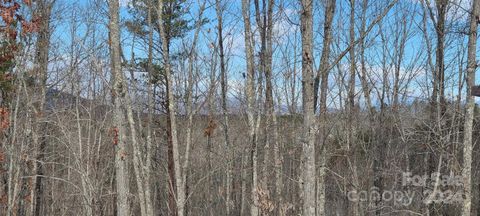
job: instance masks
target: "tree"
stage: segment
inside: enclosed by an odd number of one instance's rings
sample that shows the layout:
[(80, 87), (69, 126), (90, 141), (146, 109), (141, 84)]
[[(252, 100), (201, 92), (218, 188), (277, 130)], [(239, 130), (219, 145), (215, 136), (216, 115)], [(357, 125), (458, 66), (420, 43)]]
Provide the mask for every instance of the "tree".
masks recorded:
[(226, 179), (226, 215), (230, 215), (231, 203), (231, 184), (232, 180), (230, 168), (232, 162), (231, 159), (231, 148), (229, 138), (229, 131), (227, 97), (227, 90), (228, 84), (225, 58), (223, 27), (223, 11), (222, 6), (220, 0), (215, 0), (215, 6), (217, 19), (218, 41), (218, 47), (220, 63), (220, 77), (221, 99), (221, 103), (223, 119), (223, 129), (225, 142), (225, 146), (227, 150), (227, 154)]
[(251, 197), (253, 202), (250, 207), (250, 215), (255, 216), (259, 214), (258, 209), (259, 204), (258, 197), (258, 174), (257, 165), (258, 161), (257, 154), (257, 135), (255, 113), (255, 72), (254, 67), (255, 63), (253, 53), (252, 36), (250, 20), (250, 0), (242, 0), (242, 14), (244, 22), (244, 34), (246, 58), (246, 91), (247, 107), (247, 111), (249, 142), (251, 150), (252, 178)]
[(35, 60), (38, 72), (37, 79), (37, 89), (40, 94), (39, 97), (40, 99), (38, 107), (35, 108), (36, 116), (39, 116), (36, 130), (38, 134), (42, 134), (38, 139), (34, 139), (35, 146), (37, 149), (37, 162), (33, 168), (36, 176), (37, 176), (34, 180), (35, 185), (32, 189), (31, 193), (34, 199), (32, 201), (31, 211), (33, 215), (42, 215), (42, 202), (44, 201), (43, 192), (42, 177), (44, 173), (43, 166), (43, 162), (45, 158), (46, 148), (47, 145), (45, 135), (46, 123), (39, 123), (45, 121), (41, 118), (44, 117), (45, 107), (46, 88), (47, 84), (49, 59), (51, 27), (50, 26), (51, 15), (55, 0), (41, 0), (37, 2), (37, 13), (40, 17), (39, 19), (38, 32), (39, 32), (36, 44), (36, 58)]
[(473, 124), (475, 104), (475, 100), (472, 94), (472, 88), (474, 87), (475, 79), (475, 74), (477, 66), (476, 56), (477, 34), (478, 19), (480, 15), (480, 1), (474, 0), (472, 3), (472, 8), (470, 18), (470, 29), (468, 37), (468, 47), (467, 70), (467, 77), (466, 75), (467, 83), (467, 101), (465, 121), (464, 143), (463, 152), (464, 162), (462, 174), (463, 176), (465, 198), (463, 201), (463, 210), (462, 215), (467, 216), (471, 215), (472, 197), (472, 154), (473, 150), (472, 139)]
[(317, 151), (317, 155), (319, 155), (320, 167), (318, 171), (317, 188), (317, 215), (325, 215), (325, 179), (328, 157), (326, 145), (327, 145), (326, 138), (328, 134), (326, 124), (327, 126), (327, 97), (328, 85), (329, 69), (330, 47), (332, 40), (332, 24), (335, 12), (336, 0), (330, 0), (326, 2), (325, 9), (324, 37), (320, 63), (320, 67), (315, 78), (314, 95), (314, 111), (316, 111), (319, 86), (321, 85), (320, 91), (320, 108), (319, 113), (320, 139), (321, 137), (320, 147)]
[(158, 23), (162, 45), (164, 70), (165, 70), (166, 84), (167, 98), (169, 126), (170, 130), (170, 137), (171, 141), (174, 173), (176, 202), (176, 213), (178, 216), (182, 216), (186, 213), (184, 211), (186, 199), (185, 194), (185, 185), (183, 181), (181, 168), (180, 163), (179, 144), (177, 134), (177, 122), (176, 115), (175, 100), (173, 94), (173, 77), (171, 72), (169, 50), (169, 38), (167, 33), (168, 29), (165, 28), (164, 23), (164, 14), (162, 14), (164, 7), (163, 0), (159, 0), (158, 3), (157, 14), (159, 21)]
[(301, 23), (302, 45), (302, 85), (303, 107), (303, 123), (301, 143), (302, 145), (302, 157), (301, 159), (303, 172), (301, 182), (302, 186), (303, 204), (303, 215), (315, 215), (316, 210), (315, 201), (315, 185), (316, 181), (315, 152), (315, 137), (317, 129), (315, 124), (314, 107), (314, 89), (313, 66), (314, 57), (313, 54), (313, 13), (313, 1), (309, 0), (302, 0), (301, 5)]
[(119, 4), (118, 0), (109, 0), (109, 12), (110, 16), (109, 25), (110, 54), (111, 58), (112, 83), (113, 89), (113, 94), (112, 92), (114, 109), (113, 129), (115, 132), (116, 139), (114, 140), (115, 150), (115, 162), (116, 174), (115, 178), (116, 182), (117, 198), (117, 215), (124, 216), (130, 215), (131, 208), (128, 198), (129, 191), (128, 168), (127, 138), (126, 133), (127, 122), (125, 119), (123, 105), (127, 96), (126, 88), (121, 63), (119, 16)]

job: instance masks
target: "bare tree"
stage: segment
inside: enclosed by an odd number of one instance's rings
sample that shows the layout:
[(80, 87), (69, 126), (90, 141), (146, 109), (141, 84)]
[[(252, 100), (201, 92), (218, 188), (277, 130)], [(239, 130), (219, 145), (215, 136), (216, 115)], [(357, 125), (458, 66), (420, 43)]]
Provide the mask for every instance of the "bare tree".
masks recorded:
[(118, 0), (111, 0), (109, 3), (109, 12), (110, 16), (109, 25), (109, 35), (110, 49), (111, 63), (113, 91), (112, 93), (114, 106), (114, 125), (113, 129), (115, 131), (115, 136), (114, 144), (116, 147), (115, 161), (116, 173), (115, 180), (116, 178), (117, 204), (117, 211), (118, 215), (125, 216), (130, 215), (130, 204), (128, 198), (129, 190), (127, 150), (127, 139), (126, 132), (127, 122), (125, 118), (122, 104), (125, 103), (126, 89), (121, 63), (120, 52), (120, 40), (119, 17), (119, 4)]
[(249, 132), (249, 142), (251, 145), (252, 178), (251, 194), (251, 198), (253, 202), (250, 207), (250, 215), (255, 216), (259, 214), (258, 209), (259, 202), (258, 199), (258, 182), (257, 159), (257, 139), (255, 117), (255, 72), (254, 68), (255, 64), (253, 53), (252, 36), (250, 20), (250, 0), (242, 0), (242, 14), (244, 22), (245, 45), (246, 59), (246, 65), (247, 63), (246, 72), (246, 87), (247, 109), (247, 113)]
[[(364, 0), (282, 1), (278, 0), (206, 1), (163, 0), (111, 1), (93, 0), (71, 3), (48, 0), (36, 1), (0, 1), (0, 171), (0, 211), (8, 215), (188, 215), (382, 215), (476, 215), (479, 197), (477, 165), (475, 107), (473, 95), (476, 66), (476, 39), (480, 3), (476, 0), (466, 9), (465, 2), (441, 0), (392, 0), (387, 2)], [(376, 194), (385, 195), (393, 191), (414, 194), (410, 204), (374, 199)], [(410, 186), (401, 176), (407, 173), (429, 177), (425, 187)], [(438, 204), (437, 194), (448, 190), (465, 196), (457, 202)], [(429, 176), (436, 172), (462, 178), (463, 186), (442, 185), (442, 178)], [(362, 200), (365, 191), (371, 196)], [(357, 191), (358, 200), (350, 196)]]
[(231, 204), (231, 184), (232, 180), (230, 168), (231, 164), (231, 148), (229, 138), (228, 108), (227, 104), (228, 100), (227, 95), (227, 90), (228, 84), (226, 66), (225, 58), (223, 27), (223, 7), (220, 0), (215, 0), (215, 6), (217, 18), (218, 42), (218, 47), (220, 63), (220, 77), (221, 99), (221, 103), (223, 119), (223, 129), (225, 142), (225, 146), (227, 150), (227, 155), (226, 178), (226, 190), (225, 194), (226, 198), (226, 214), (230, 216)]
[(321, 137), (320, 147), (317, 151), (317, 155), (319, 155), (320, 166), (318, 171), (317, 188), (317, 215), (325, 215), (325, 182), (326, 168), (328, 157), (326, 146), (327, 145), (326, 138), (328, 134), (326, 125), (327, 113), (327, 97), (328, 85), (329, 69), (330, 47), (332, 40), (332, 24), (336, 6), (336, 0), (330, 0), (326, 2), (325, 9), (325, 20), (323, 32), (324, 34), (322, 51), (321, 55), (320, 66), (315, 79), (315, 86), (314, 93), (315, 97), (314, 104), (314, 109), (316, 111), (318, 90), (321, 84), (320, 93), (320, 108), (319, 115), (320, 139)]
[(302, 0), (301, 5), (302, 9), (301, 14), (302, 52), (302, 69), (303, 121), (302, 136), (301, 140), (302, 148), (302, 181), (303, 215), (315, 215), (316, 211), (315, 200), (316, 167), (315, 166), (315, 137), (317, 130), (315, 122), (314, 109), (314, 89), (313, 66), (314, 57), (313, 54), (313, 1), (309, 0)]
[(465, 121), (464, 144), (463, 150), (464, 160), (463, 171), (462, 171), (464, 186), (465, 198), (463, 201), (463, 210), (462, 215), (467, 216), (471, 215), (472, 197), (472, 151), (473, 153), (472, 136), (475, 102), (474, 96), (472, 94), (472, 88), (474, 87), (476, 67), (477, 67), (476, 58), (477, 31), (478, 19), (480, 12), (480, 1), (474, 0), (472, 3), (472, 11), (470, 17), (470, 27), (468, 43), (467, 73), (466, 77), (467, 81), (467, 101)]

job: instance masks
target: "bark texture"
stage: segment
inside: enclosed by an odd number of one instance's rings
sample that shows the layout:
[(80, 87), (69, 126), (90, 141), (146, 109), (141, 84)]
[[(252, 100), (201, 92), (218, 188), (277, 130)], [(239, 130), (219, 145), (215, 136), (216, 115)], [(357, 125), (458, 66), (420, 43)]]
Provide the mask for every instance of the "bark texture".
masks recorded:
[(114, 140), (115, 150), (115, 161), (116, 173), (115, 178), (117, 195), (116, 199), (117, 214), (120, 216), (126, 216), (130, 215), (130, 204), (128, 198), (129, 190), (127, 141), (126, 130), (127, 124), (122, 104), (125, 103), (126, 92), (125, 79), (122, 71), (121, 62), (119, 16), (119, 4), (118, 0), (109, 0), (109, 12), (110, 16), (109, 25), (110, 52), (111, 60), (111, 67), (113, 82), (113, 90), (112, 94), (113, 98), (114, 108), (113, 130), (118, 131)]
[(314, 107), (314, 88), (313, 65), (313, 13), (313, 0), (302, 0), (301, 5), (301, 12), (302, 56), (302, 83), (303, 105), (303, 131), (301, 140), (302, 148), (302, 171), (303, 173), (301, 182), (302, 186), (303, 202), (303, 215), (311, 216), (315, 214), (316, 210), (315, 199), (315, 181), (316, 177), (315, 156), (315, 137), (317, 130), (315, 122)]
[(472, 4), (472, 11), (470, 19), (470, 28), (468, 46), (467, 73), (466, 77), (467, 81), (467, 101), (465, 123), (463, 155), (464, 159), (463, 172), (462, 171), (465, 197), (463, 201), (463, 207), (462, 216), (471, 216), (472, 200), (472, 156), (473, 148), (472, 137), (475, 102), (475, 98), (471, 94), (470, 90), (474, 86), (475, 80), (475, 74), (477, 65), (476, 60), (477, 31), (477, 27), (479, 19), (480, 9), (479, 0), (474, 0)]

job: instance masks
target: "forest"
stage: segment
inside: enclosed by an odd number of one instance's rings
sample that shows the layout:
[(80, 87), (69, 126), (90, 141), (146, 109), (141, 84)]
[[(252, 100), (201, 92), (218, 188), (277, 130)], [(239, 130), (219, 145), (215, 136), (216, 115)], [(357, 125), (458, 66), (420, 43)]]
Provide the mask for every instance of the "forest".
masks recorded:
[(153, 216), (162, 215), (341, 216), (393, 215), (460, 216), (480, 215), (480, 107), (480, 86), (476, 85), (478, 25), (480, 21), (480, 0), (38, 0), (0, 0), (0, 215), (12, 216), (83, 215)]

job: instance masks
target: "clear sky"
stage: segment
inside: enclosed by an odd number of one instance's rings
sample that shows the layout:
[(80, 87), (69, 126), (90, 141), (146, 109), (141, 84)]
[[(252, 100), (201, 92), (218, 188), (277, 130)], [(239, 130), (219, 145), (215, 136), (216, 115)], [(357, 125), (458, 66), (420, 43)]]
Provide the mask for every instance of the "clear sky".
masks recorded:
[[(426, 39), (422, 33), (423, 23), (422, 19), (424, 11), (419, 0), (400, 0), (398, 4), (388, 13), (384, 20), (374, 27), (367, 37), (365, 53), (368, 71), (378, 89), (389, 88), (389, 84), (379, 85), (383, 81), (381, 74), (384, 69), (389, 70), (389, 82), (392, 82), (394, 52), (390, 49), (384, 49), (380, 29), (386, 29), (383, 40), (392, 47), (396, 37), (401, 31), (399, 23), (407, 16), (406, 30), (408, 34), (404, 55), (400, 71), (405, 80), (411, 79), (405, 99), (426, 99), (427, 93), (431, 88), (426, 80), (431, 74), (432, 68), (426, 67)], [(277, 78), (276, 83), (278, 88), (286, 86), (284, 75), (296, 64), (296, 70), (300, 71), (301, 67), (300, 60), (299, 4), (295, 1), (279, 0), (276, 3), (274, 26), (274, 70)], [(244, 82), (243, 75), (245, 68), (243, 26), (240, 1), (234, 0), (225, 1), (224, 22), (224, 34), (228, 64), (229, 82), (232, 89), (231, 94), (240, 93)], [(466, 60), (460, 50), (466, 47), (466, 35), (461, 33), (468, 21), (466, 12), (470, 7), (470, 0), (454, 0), (448, 14), (448, 25), (452, 30), (447, 35), (445, 60), (446, 64), (447, 88), (448, 95), (454, 96), (458, 94), (457, 81), (460, 62)], [(347, 0), (337, 0), (336, 12), (334, 22), (334, 44), (332, 48), (332, 60), (349, 45), (348, 35), (350, 6)], [(217, 35), (216, 30), (217, 19), (214, 6), (211, 1), (207, 1), (207, 6), (204, 16), (210, 20), (201, 30), (198, 46), (198, 52), (202, 59), (209, 59), (212, 51), (211, 44), (216, 42)], [(340, 63), (339, 67), (335, 67), (331, 72), (330, 80), (331, 88), (330, 103), (333, 108), (341, 105), (336, 95), (341, 90), (337, 84), (342, 77), (342, 73), (348, 70), (349, 58), (347, 54)], [(319, 64), (323, 37), (323, 23), (324, 9), (323, 5), (317, 5), (314, 14), (315, 55), (316, 68)], [(95, 1), (81, 0), (74, 3), (68, 0), (59, 0), (63, 9), (61, 16), (72, 19), (72, 14), (88, 13), (88, 5)], [(70, 32), (71, 24), (63, 20), (59, 25), (53, 37), (63, 41), (61, 45), (67, 49), (72, 39)], [(371, 6), (367, 12), (367, 27), (383, 10), (388, 1), (370, 1)], [(184, 17), (189, 20), (196, 20), (201, 0), (188, 0), (186, 4), (187, 12)], [(100, 40), (106, 40), (107, 20), (104, 11), (90, 17), (101, 25), (105, 26), (98, 31)], [(122, 46), (126, 58), (130, 59), (132, 35), (123, 28), (122, 35), (123, 39)], [(190, 31), (184, 38), (173, 41), (172, 52), (183, 48), (185, 43), (190, 43), (194, 31)], [(121, 0), (121, 20), (126, 20), (132, 18), (127, 9), (129, 0)], [(428, 40), (435, 49), (435, 33), (430, 20), (427, 18)], [(136, 57), (146, 57), (145, 48), (137, 43), (134, 52)], [(79, 32), (76, 37), (81, 37), (82, 31), (87, 29), (86, 25), (79, 25)], [(360, 20), (361, 12), (359, 3), (356, 17)], [(357, 80), (357, 92), (361, 91), (360, 80)], [(357, 21), (356, 27), (357, 37), (361, 21)], [(381, 58), (385, 54), (391, 58), (386, 60)], [(284, 95), (280, 91), (277, 93), (281, 99)], [(252, 17), (252, 26), (255, 27), (255, 19)], [(299, 85), (296, 90), (301, 90)], [(374, 100), (377, 95), (373, 94)], [(434, 63), (434, 52), (432, 58)]]

